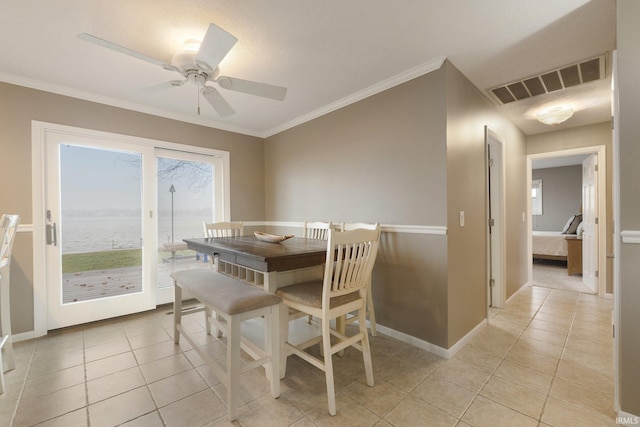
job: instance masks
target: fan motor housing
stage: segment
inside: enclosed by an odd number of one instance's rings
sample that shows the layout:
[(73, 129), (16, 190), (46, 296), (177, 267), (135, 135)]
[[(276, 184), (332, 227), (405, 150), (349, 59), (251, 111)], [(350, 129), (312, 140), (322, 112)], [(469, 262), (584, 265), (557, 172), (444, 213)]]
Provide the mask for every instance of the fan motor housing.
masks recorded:
[(183, 71), (189, 71), (193, 70), (196, 71), (200, 71), (195, 62), (196, 52), (186, 51), (182, 51), (174, 55), (171, 62), (174, 66)]

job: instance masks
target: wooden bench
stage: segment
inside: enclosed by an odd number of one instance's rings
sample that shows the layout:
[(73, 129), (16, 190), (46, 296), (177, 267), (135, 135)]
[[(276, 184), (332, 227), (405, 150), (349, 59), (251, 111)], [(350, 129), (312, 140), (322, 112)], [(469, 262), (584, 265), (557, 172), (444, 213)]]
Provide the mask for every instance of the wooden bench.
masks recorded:
[[(174, 342), (178, 345), (181, 333), (213, 372), (227, 387), (227, 405), (229, 422), (235, 420), (237, 413), (241, 373), (264, 365), (266, 374), (271, 386), (271, 394), (275, 399), (280, 395), (280, 372), (279, 306), (281, 298), (256, 287), (208, 269), (193, 269), (171, 273), (175, 285), (174, 314)], [(204, 311), (207, 328), (207, 333), (211, 334), (211, 322), (227, 336), (227, 348), (226, 367), (203, 351), (188, 334), (181, 324), (181, 316), (198, 313)], [(263, 349), (241, 336), (240, 325), (242, 321), (264, 316), (265, 320), (265, 344)], [(182, 293), (183, 289), (205, 306), (201, 308), (182, 312)], [(248, 353), (254, 360), (243, 365), (240, 349)], [(210, 316), (212, 311), (216, 313), (215, 317)]]

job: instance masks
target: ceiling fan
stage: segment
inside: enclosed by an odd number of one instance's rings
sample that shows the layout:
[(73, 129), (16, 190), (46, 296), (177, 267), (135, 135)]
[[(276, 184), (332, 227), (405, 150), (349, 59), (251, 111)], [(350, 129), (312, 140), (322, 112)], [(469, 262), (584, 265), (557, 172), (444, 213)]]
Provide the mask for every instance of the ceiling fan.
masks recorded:
[[(220, 76), (218, 65), (228, 53), (237, 41), (236, 37), (214, 24), (210, 24), (204, 38), (201, 43), (195, 40), (187, 40), (184, 51), (178, 52), (172, 59), (170, 64), (92, 35), (87, 33), (78, 34), (78, 38), (142, 60), (161, 67), (169, 71), (175, 71), (182, 75), (184, 79), (170, 81), (151, 86), (142, 90), (146, 92), (155, 91), (161, 89), (181, 86), (187, 81), (199, 87), (198, 91), (222, 118), (236, 113), (216, 88), (206, 84), (210, 82), (221, 88), (281, 101), (286, 97), (287, 88), (278, 86), (225, 76)], [(198, 100), (198, 114), (200, 114), (199, 99)]]

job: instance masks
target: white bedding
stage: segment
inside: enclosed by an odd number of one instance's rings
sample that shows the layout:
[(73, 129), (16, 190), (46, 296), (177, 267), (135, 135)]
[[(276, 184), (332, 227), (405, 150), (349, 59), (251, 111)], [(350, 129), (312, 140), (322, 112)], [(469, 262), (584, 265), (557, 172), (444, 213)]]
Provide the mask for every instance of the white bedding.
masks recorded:
[(566, 234), (563, 234), (559, 231), (532, 231), (532, 250), (533, 254), (558, 256), (567, 256), (568, 251), (567, 248)]

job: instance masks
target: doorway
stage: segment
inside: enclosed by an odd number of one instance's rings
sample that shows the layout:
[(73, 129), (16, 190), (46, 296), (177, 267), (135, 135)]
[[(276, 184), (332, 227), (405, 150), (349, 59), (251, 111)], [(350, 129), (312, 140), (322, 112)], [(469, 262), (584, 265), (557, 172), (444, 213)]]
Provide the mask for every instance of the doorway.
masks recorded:
[[(607, 288), (606, 281), (606, 228), (607, 220), (606, 197), (607, 192), (606, 183), (606, 159), (604, 145), (536, 154), (527, 156), (527, 188), (532, 192), (532, 172), (535, 164), (546, 168), (571, 165), (576, 165), (581, 172), (581, 181), (579, 193), (579, 205), (575, 209), (580, 210), (580, 214), (587, 214), (591, 224), (587, 234), (588, 240), (586, 246), (581, 238), (582, 245), (580, 262), (584, 262), (581, 271), (586, 265), (591, 273), (591, 288), (583, 282), (583, 276), (568, 276), (566, 268), (562, 276), (556, 276), (566, 280), (567, 290), (577, 290), (583, 292), (592, 292), (604, 296)], [(534, 225), (537, 220), (532, 214), (532, 202), (528, 206), (529, 231), (528, 248), (529, 259), (533, 259), (534, 250), (533, 233)], [(533, 263), (528, 263), (528, 283), (534, 283), (533, 272)], [(586, 175), (582, 163), (589, 157), (589, 164)], [(564, 253), (559, 257), (568, 263), (568, 254)], [(589, 196), (585, 199), (584, 194), (586, 190)], [(585, 207), (585, 200), (591, 204)], [(551, 264), (557, 261), (547, 261)]]
[[(163, 271), (168, 274), (172, 270), (158, 266), (180, 258), (197, 260), (197, 255), (184, 248), (165, 248), (164, 243), (182, 242), (182, 238), (202, 236), (202, 221), (218, 221), (228, 217), (228, 153), (164, 142), (44, 123), (33, 122), (33, 145), (34, 169), (34, 266), (34, 307), (36, 336), (44, 335), (49, 330), (147, 310), (172, 300), (171, 288), (161, 278)], [(172, 182), (171, 187), (179, 189), (179, 207), (169, 212), (159, 186), (167, 183), (167, 178)], [(168, 216), (178, 224), (168, 242)], [(195, 215), (185, 219), (183, 213)], [(199, 259), (202, 268), (208, 266)]]

